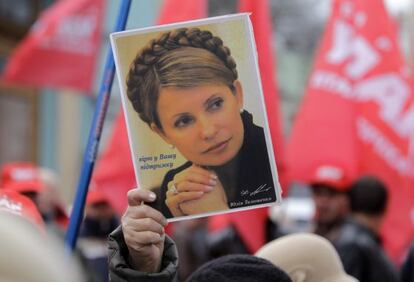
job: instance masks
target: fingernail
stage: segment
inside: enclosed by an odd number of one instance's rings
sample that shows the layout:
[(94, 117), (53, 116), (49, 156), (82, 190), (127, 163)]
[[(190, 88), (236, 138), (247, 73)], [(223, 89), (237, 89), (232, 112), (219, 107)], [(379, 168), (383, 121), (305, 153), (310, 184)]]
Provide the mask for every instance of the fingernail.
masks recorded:
[(215, 188), (212, 186), (205, 186), (205, 191), (209, 191), (208, 192), (213, 190)]
[(217, 175), (213, 174), (210, 174), (210, 178), (216, 180), (218, 179)]
[(154, 201), (156, 198), (156, 197), (155, 193), (151, 192), (150, 192), (148, 196), (150, 201)]
[(213, 179), (210, 179), (209, 182), (209, 184), (213, 185), (213, 186), (217, 184), (217, 181)]

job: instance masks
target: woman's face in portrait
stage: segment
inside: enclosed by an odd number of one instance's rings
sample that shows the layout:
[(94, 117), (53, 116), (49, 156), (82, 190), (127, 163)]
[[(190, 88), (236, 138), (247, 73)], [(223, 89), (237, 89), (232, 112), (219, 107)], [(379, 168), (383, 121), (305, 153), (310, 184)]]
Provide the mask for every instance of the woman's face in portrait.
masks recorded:
[(244, 130), (240, 114), (240, 110), (243, 106), (243, 97), (240, 82), (235, 82), (236, 93), (233, 93), (229, 87), (222, 84), (212, 85), (204, 85), (186, 89), (169, 87), (162, 89), (160, 93), (157, 106), (157, 110), (160, 122), (163, 128), (160, 130), (154, 125), (151, 126), (166, 142), (175, 146), (185, 158), (198, 165), (213, 166), (223, 165), (235, 157), (241, 147), (243, 142)]

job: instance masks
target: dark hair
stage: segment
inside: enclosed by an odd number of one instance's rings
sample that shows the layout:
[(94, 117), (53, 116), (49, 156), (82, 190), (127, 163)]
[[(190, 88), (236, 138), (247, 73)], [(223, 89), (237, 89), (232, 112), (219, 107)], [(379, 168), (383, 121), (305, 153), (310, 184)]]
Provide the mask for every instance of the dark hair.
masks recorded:
[(189, 88), (206, 84), (225, 84), (234, 92), (233, 84), (237, 77), (236, 63), (230, 54), (229, 48), (223, 45), (223, 41), (219, 37), (215, 36), (209, 31), (196, 28), (182, 28), (163, 33), (158, 39), (151, 40), (148, 45), (139, 52), (130, 67), (126, 82), (127, 88), (127, 95), (135, 110), (143, 121), (150, 125), (154, 122), (158, 128), (162, 129), (158, 116), (157, 109), (157, 104), (160, 90), (165, 87)]
[(277, 267), (270, 262), (262, 258), (256, 257), (252, 255), (237, 255), (233, 254), (217, 258), (206, 263), (196, 270), (186, 281), (189, 282), (208, 282), (212, 281), (229, 282), (248, 282), (253, 281), (262, 282), (292, 282), (292, 281), (286, 272)]
[(380, 215), (385, 212), (386, 207), (388, 199), (388, 193), (387, 189), (385, 185), (382, 181), (377, 178), (373, 176), (363, 176), (354, 182), (351, 186), (349, 193), (351, 209), (352, 212), (359, 212), (371, 215)]

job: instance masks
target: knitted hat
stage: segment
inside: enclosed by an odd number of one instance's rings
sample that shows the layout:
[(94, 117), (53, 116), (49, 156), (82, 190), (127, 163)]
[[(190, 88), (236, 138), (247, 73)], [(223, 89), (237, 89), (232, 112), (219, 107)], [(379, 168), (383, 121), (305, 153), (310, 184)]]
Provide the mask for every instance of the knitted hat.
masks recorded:
[(288, 273), (293, 282), (356, 282), (359, 281), (348, 275), (344, 271), (343, 266), (336, 251), (330, 242), (324, 238), (314, 234), (302, 233), (298, 233), (281, 237), (263, 246), (255, 255), (267, 259)]
[(253, 281), (258, 282), (293, 282), (286, 273), (268, 261), (267, 260), (250, 255), (227, 255), (208, 262), (196, 270), (187, 280), (187, 282), (206, 282), (217, 281), (224, 282), (228, 281), (235, 282), (249, 282)]

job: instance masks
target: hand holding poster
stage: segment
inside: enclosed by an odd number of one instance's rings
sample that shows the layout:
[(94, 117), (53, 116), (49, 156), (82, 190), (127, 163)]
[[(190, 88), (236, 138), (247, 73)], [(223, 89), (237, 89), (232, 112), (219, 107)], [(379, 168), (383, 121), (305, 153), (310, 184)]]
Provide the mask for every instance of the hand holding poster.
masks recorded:
[(258, 71), (257, 60), (250, 22), (247, 14), (240, 14), (111, 34), (111, 41), (114, 52), (135, 171), (139, 187), (152, 190), (158, 194), (156, 206), (170, 221), (189, 216), (200, 216), (268, 205), (280, 200), (280, 189)]

